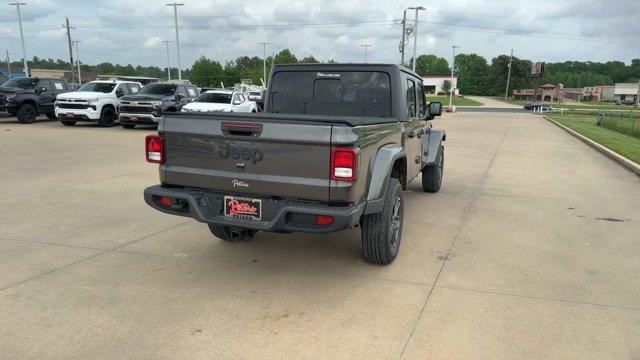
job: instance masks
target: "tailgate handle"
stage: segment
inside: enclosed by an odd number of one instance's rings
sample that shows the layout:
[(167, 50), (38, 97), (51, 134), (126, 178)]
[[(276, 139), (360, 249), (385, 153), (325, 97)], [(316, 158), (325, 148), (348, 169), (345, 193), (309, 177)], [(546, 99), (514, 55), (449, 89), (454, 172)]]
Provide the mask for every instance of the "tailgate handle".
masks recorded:
[(225, 122), (221, 122), (221, 132), (226, 136), (246, 136), (259, 137), (262, 131), (262, 124), (250, 123), (241, 123)]

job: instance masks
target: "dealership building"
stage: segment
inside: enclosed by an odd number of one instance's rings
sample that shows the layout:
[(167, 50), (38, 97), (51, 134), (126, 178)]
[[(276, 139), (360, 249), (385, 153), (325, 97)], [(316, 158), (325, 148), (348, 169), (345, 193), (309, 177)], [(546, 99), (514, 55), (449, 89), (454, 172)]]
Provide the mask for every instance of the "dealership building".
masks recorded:
[(445, 81), (452, 81), (451, 87), (453, 88), (456, 95), (458, 94), (457, 81), (457, 77), (453, 77), (453, 82), (451, 76), (425, 76), (427, 77), (422, 77), (425, 90), (426, 94), (436, 94), (444, 92), (442, 89)]

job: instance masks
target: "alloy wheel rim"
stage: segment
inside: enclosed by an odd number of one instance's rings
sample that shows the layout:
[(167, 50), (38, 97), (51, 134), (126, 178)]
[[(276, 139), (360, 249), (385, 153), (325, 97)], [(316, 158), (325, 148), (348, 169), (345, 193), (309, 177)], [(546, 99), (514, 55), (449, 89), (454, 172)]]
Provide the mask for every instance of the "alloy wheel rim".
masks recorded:
[(400, 233), (402, 221), (402, 217), (401, 208), (402, 203), (401, 198), (397, 196), (394, 203), (391, 219), (390, 233), (391, 239), (391, 246), (394, 247), (398, 244), (399, 240)]

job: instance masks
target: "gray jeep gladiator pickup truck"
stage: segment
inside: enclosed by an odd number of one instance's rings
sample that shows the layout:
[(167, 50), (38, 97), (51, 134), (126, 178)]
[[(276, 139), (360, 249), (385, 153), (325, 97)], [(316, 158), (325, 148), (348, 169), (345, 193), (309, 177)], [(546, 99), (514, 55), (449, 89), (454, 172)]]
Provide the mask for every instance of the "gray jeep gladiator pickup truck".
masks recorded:
[(441, 114), (441, 103), (427, 103), (421, 78), (410, 70), (396, 65), (372, 64), (302, 64), (274, 66), (271, 72), (264, 113), (249, 114), (229, 113), (167, 113), (159, 122), (158, 134), (146, 137), (146, 157), (149, 162), (159, 163), (160, 184), (145, 189), (144, 198), (148, 205), (162, 212), (189, 217), (208, 224), (213, 235), (225, 241), (246, 241), (260, 231), (326, 233), (360, 225), (364, 259), (375, 264), (389, 264), (397, 257), (402, 235), (404, 208), (403, 191), (411, 180), (421, 173), (423, 191), (435, 192), (440, 189), (443, 173), (445, 131), (433, 127), (430, 120)]

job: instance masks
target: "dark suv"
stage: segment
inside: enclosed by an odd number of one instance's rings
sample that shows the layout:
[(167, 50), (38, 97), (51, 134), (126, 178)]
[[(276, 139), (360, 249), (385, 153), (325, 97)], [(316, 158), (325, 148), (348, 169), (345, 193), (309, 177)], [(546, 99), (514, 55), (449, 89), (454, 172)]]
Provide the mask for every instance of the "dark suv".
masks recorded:
[(6, 111), (11, 114), (17, 116), (19, 122), (24, 123), (33, 123), (39, 114), (44, 114), (51, 119), (56, 119), (54, 111), (54, 103), (58, 94), (70, 91), (69, 83), (64, 79), (54, 78), (13, 78), (0, 85), (0, 111)]
[(194, 85), (176, 84), (163, 84), (155, 83), (144, 86), (137, 94), (124, 96), (120, 99), (119, 106), (119, 118), (121, 125), (125, 128), (130, 129), (139, 124), (157, 124), (164, 112), (173, 112), (180, 111), (184, 105), (192, 101), (199, 95), (199, 91)]

